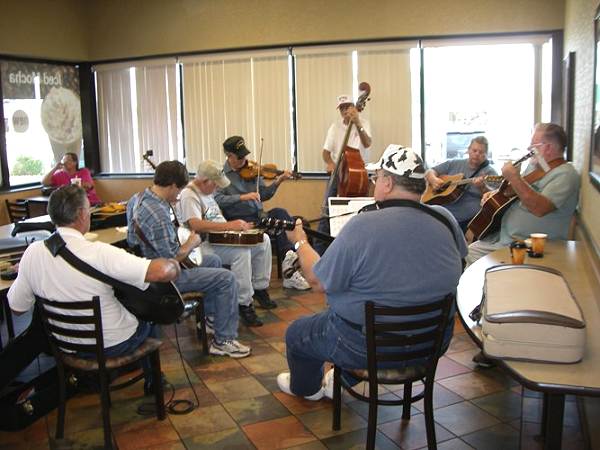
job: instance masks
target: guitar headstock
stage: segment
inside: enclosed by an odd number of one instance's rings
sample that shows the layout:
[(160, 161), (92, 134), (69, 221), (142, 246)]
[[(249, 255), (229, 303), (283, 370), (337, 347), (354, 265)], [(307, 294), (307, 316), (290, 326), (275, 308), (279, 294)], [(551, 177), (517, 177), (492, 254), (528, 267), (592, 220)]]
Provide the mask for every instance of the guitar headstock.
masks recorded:
[(266, 230), (272, 230), (276, 231), (287, 230), (293, 230), (295, 226), (293, 222), (275, 218), (271, 217), (266, 217), (260, 219), (256, 226), (258, 228), (262, 228)]
[(149, 158), (153, 156), (153, 151), (152, 149), (148, 149), (142, 156), (143, 160), (144, 160), (151, 166), (153, 170), (156, 170), (156, 166), (154, 162)]

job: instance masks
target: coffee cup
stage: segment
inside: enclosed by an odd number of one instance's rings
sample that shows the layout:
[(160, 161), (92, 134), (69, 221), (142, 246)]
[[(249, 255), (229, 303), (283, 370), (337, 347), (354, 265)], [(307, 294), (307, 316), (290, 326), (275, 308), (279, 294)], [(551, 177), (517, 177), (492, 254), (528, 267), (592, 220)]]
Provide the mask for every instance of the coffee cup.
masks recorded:
[(543, 257), (545, 244), (547, 238), (547, 234), (543, 233), (530, 233), (531, 245), (531, 249), (530, 256), (535, 258), (536, 257)]
[(82, 186), (82, 182), (81, 178), (77, 177), (75, 177), (71, 179), (71, 184), (72, 184), (76, 185), (80, 187)]
[(525, 256), (527, 252), (527, 248), (526, 244), (522, 241), (513, 241), (510, 245), (510, 249), (512, 264), (524, 264)]

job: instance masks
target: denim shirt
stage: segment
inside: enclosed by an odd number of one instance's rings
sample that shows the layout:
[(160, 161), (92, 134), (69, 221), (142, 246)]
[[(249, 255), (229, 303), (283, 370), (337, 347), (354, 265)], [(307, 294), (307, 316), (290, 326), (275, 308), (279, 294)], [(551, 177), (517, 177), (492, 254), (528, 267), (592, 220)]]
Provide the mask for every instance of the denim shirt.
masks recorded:
[(267, 201), (274, 195), (278, 187), (276, 183), (265, 185), (263, 178), (259, 176), (259, 192), (261, 201), (240, 201), (240, 195), (251, 192), (256, 192), (256, 179), (250, 180), (244, 180), (239, 174), (239, 172), (233, 170), (227, 162), (224, 163), (224, 173), (231, 183), (228, 187), (220, 189), (214, 192), (214, 197), (226, 218), (230, 220), (241, 218), (245, 219), (250, 218), (257, 218), (262, 215), (263, 207), (262, 201)]

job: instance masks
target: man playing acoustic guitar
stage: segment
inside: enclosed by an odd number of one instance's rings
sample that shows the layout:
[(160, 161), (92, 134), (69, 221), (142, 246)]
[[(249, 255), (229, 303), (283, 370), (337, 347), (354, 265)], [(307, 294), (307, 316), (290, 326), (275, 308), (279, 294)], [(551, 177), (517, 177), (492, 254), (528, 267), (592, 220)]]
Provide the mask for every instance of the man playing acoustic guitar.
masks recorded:
[[(548, 239), (567, 240), (570, 222), (578, 202), (580, 176), (571, 164), (562, 159), (567, 141), (566, 133), (561, 126), (551, 123), (541, 123), (536, 125), (531, 141), (530, 148), (537, 148), (538, 156), (534, 156), (522, 176), (518, 167), (507, 161), (502, 168), (502, 175), (518, 199), (506, 211), (502, 217), (499, 231), (471, 244), (467, 261), (470, 264), (489, 253), (501, 247), (506, 246), (514, 239), (523, 239), (536, 232), (548, 234)], [(549, 171), (530, 183), (526, 181), (528, 175), (541, 168), (548, 164)], [(495, 195), (497, 191), (485, 193), (482, 199), (482, 206), (490, 196)], [(543, 158), (544, 162), (540, 163), (536, 158)]]
[[(262, 324), (254, 309), (253, 300), (253, 295), (265, 309), (270, 309), (276, 307), (276, 303), (270, 299), (267, 289), (269, 285), (272, 263), (270, 238), (264, 233), (262, 241), (253, 246), (241, 245), (212, 245), (207, 239), (203, 239), (202, 248), (203, 255), (213, 253), (219, 256), (224, 264), (230, 265), (238, 285), (239, 316), (247, 326), (261, 326)], [(224, 188), (229, 186), (230, 182), (217, 162), (208, 160), (199, 164), (195, 177), (182, 192), (179, 204), (181, 219), (192, 230), (200, 234), (217, 231), (245, 231), (252, 228), (252, 224), (241, 219), (226, 221), (218, 205), (214, 199), (213, 194), (217, 187)]]
[(485, 176), (497, 174), (495, 170), (489, 163), (487, 158), (488, 142), (484, 136), (478, 136), (471, 141), (467, 153), (469, 158), (448, 160), (428, 170), (425, 176), (426, 180), (434, 191), (443, 187), (446, 181), (440, 176), (463, 174), (465, 179), (472, 179), (471, 185), (466, 186), (463, 194), (457, 199), (453, 200), (449, 198), (450, 203), (436, 203), (444, 206), (454, 215), (462, 230), (466, 231), (467, 225), (479, 210), (482, 196), (487, 190), (484, 181)]

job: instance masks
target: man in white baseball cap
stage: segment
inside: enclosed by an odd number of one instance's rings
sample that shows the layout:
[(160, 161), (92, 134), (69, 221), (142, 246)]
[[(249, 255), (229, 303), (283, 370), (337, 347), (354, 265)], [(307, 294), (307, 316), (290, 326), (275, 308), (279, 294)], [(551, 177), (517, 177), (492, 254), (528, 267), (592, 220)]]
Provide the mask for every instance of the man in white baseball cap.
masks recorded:
[[(331, 175), (335, 169), (336, 164), (339, 158), (347, 129), (351, 127), (347, 145), (360, 151), (363, 161), (369, 161), (369, 149), (371, 145), (371, 134), (369, 121), (361, 118), (350, 95), (343, 94), (336, 97), (336, 107), (339, 111), (341, 118), (333, 122), (328, 129), (322, 152), (322, 158), (325, 163), (327, 173)], [(324, 204), (326, 206), (328, 198), (336, 196), (337, 192), (337, 182), (329, 180), (329, 190), (325, 193)], [(319, 231), (329, 234), (329, 221), (325, 219), (319, 223), (318, 228)], [(315, 244), (317, 251), (321, 254), (325, 251), (326, 245), (318, 240)]]
[[(314, 290), (326, 293), (329, 308), (312, 316), (300, 318), (289, 326), (286, 333), (286, 353), (290, 372), (280, 373), (277, 379), (280, 389), (287, 394), (302, 396), (309, 400), (319, 400), (332, 395), (332, 370), (323, 377), (324, 362), (329, 361), (342, 368), (367, 368), (366, 353), (364, 309), (367, 301), (375, 299), (380, 306), (414, 306), (432, 303), (455, 291), (462, 271), (462, 259), (467, 255), (467, 246), (462, 232), (453, 216), (444, 207), (421, 205), (420, 197), (425, 188), (425, 169), (422, 159), (409, 148), (390, 144), (376, 163), (366, 165), (367, 169), (375, 172), (370, 180), (375, 184), (374, 195), (377, 206), (350, 219), (322, 256), (312, 249), (299, 222), (288, 236), (295, 246), (303, 272)], [(444, 333), (444, 342), (447, 347), (452, 335), (452, 320)], [(345, 377), (347, 384), (352, 381)]]

